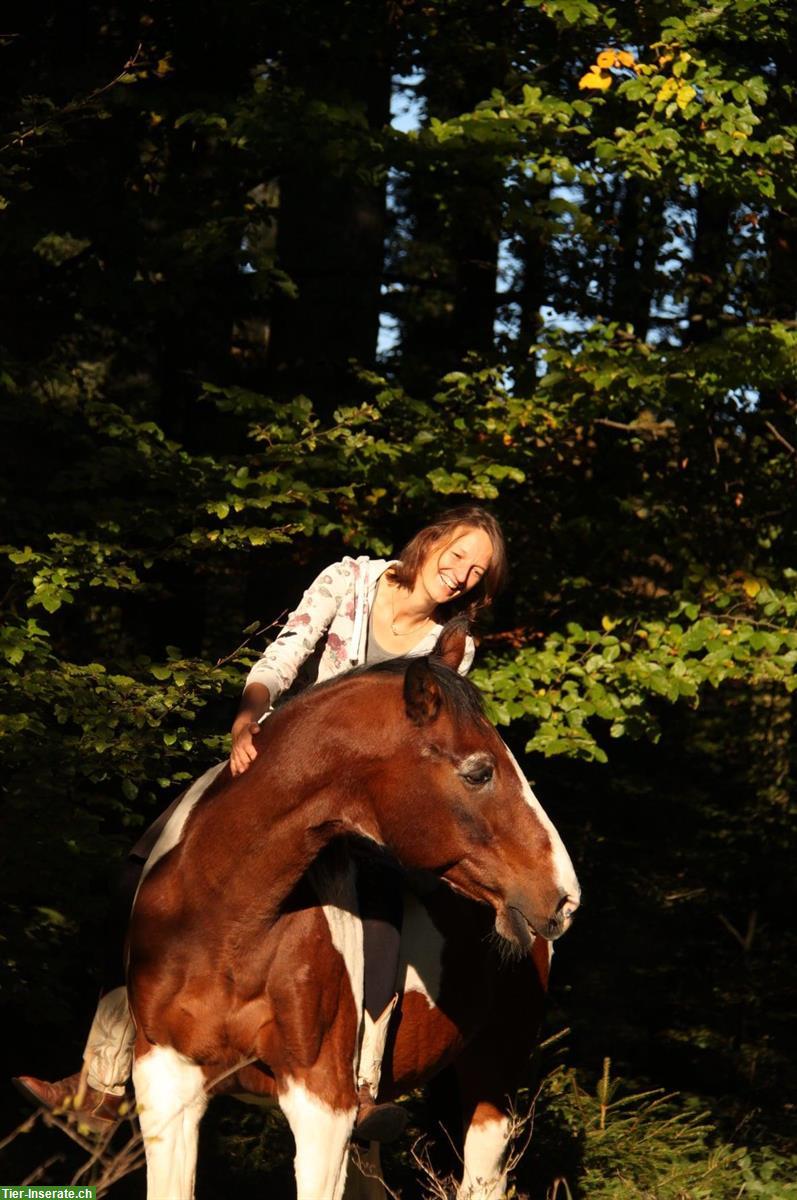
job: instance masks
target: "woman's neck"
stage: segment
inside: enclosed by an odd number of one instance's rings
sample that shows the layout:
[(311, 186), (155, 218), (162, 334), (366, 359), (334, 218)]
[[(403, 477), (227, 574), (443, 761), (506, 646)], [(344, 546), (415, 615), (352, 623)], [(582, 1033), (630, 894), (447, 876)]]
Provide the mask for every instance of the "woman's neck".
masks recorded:
[(435, 621), (436, 617), (437, 604), (429, 595), (418, 577), (411, 591), (395, 583), (388, 576), (382, 578), (385, 587), (384, 596), (392, 625), (404, 631), (420, 628)]

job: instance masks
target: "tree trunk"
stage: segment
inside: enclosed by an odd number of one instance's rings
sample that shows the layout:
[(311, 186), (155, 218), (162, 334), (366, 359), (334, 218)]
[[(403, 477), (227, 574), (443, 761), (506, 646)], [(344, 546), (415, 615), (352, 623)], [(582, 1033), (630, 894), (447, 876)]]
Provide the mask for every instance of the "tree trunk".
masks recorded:
[(275, 300), (268, 356), (269, 384), (281, 394), (307, 393), (327, 418), (338, 404), (348, 398), (354, 385), (350, 359), (369, 366), (374, 361), (378, 336), (385, 218), (385, 176), (379, 156), (371, 152), (368, 173), (361, 171), (368, 142), (379, 139), (390, 118), (392, 32), (388, 22), (388, 5), (361, 0), (348, 8), (345, 26), (332, 28), (341, 18), (341, 9), (318, 7), (311, 22), (306, 12), (299, 14), (284, 61), (289, 98), (299, 90), (303, 94), (297, 141), (289, 164), (281, 175), (277, 230), (277, 265), (291, 281)]

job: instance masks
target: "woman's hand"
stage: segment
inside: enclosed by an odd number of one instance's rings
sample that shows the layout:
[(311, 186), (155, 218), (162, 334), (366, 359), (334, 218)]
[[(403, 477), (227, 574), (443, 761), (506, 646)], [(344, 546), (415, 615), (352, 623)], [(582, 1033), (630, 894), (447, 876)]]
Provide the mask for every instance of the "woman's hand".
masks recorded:
[(265, 714), (270, 710), (271, 700), (269, 690), (261, 683), (252, 683), (245, 688), (239, 712), (233, 724), (231, 733), (232, 745), (230, 760), (232, 776), (242, 774), (256, 758), (258, 752), (254, 740), (260, 732), (261, 726), (255, 719), (256, 715)]
[(244, 712), (238, 715), (232, 727), (232, 747), (230, 759), (231, 773), (235, 776), (243, 773), (257, 757), (257, 749), (255, 745), (255, 739), (261, 731), (261, 727), (258, 723), (253, 721), (250, 713)]

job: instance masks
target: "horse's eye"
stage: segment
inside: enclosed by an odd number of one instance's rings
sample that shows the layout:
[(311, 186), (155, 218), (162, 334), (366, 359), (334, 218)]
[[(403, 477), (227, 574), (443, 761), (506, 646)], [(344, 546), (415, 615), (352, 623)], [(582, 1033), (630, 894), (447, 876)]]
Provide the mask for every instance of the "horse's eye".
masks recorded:
[(492, 763), (486, 762), (482, 762), (472, 766), (468, 766), (460, 772), (461, 776), (465, 782), (474, 787), (482, 786), (491, 781), (494, 773), (494, 768)]

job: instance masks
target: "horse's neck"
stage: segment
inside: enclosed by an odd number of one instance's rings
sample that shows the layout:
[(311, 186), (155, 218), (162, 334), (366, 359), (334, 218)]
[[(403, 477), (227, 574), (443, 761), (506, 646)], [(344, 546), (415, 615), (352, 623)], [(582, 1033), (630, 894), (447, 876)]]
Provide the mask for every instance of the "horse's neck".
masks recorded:
[(297, 755), (297, 744), (285, 755), (278, 744), (265, 746), (260, 761), (231, 783), (197, 819), (195, 845), (207, 847), (201, 867), (216, 893), (250, 898), (258, 896), (260, 911), (266, 919), (277, 914), (281, 904), (327, 844), (338, 836), (358, 835), (381, 843), (377, 820), (363, 791), (358, 787), (356, 770), (351, 769), (343, 782), (339, 770), (335, 770), (317, 754)]

